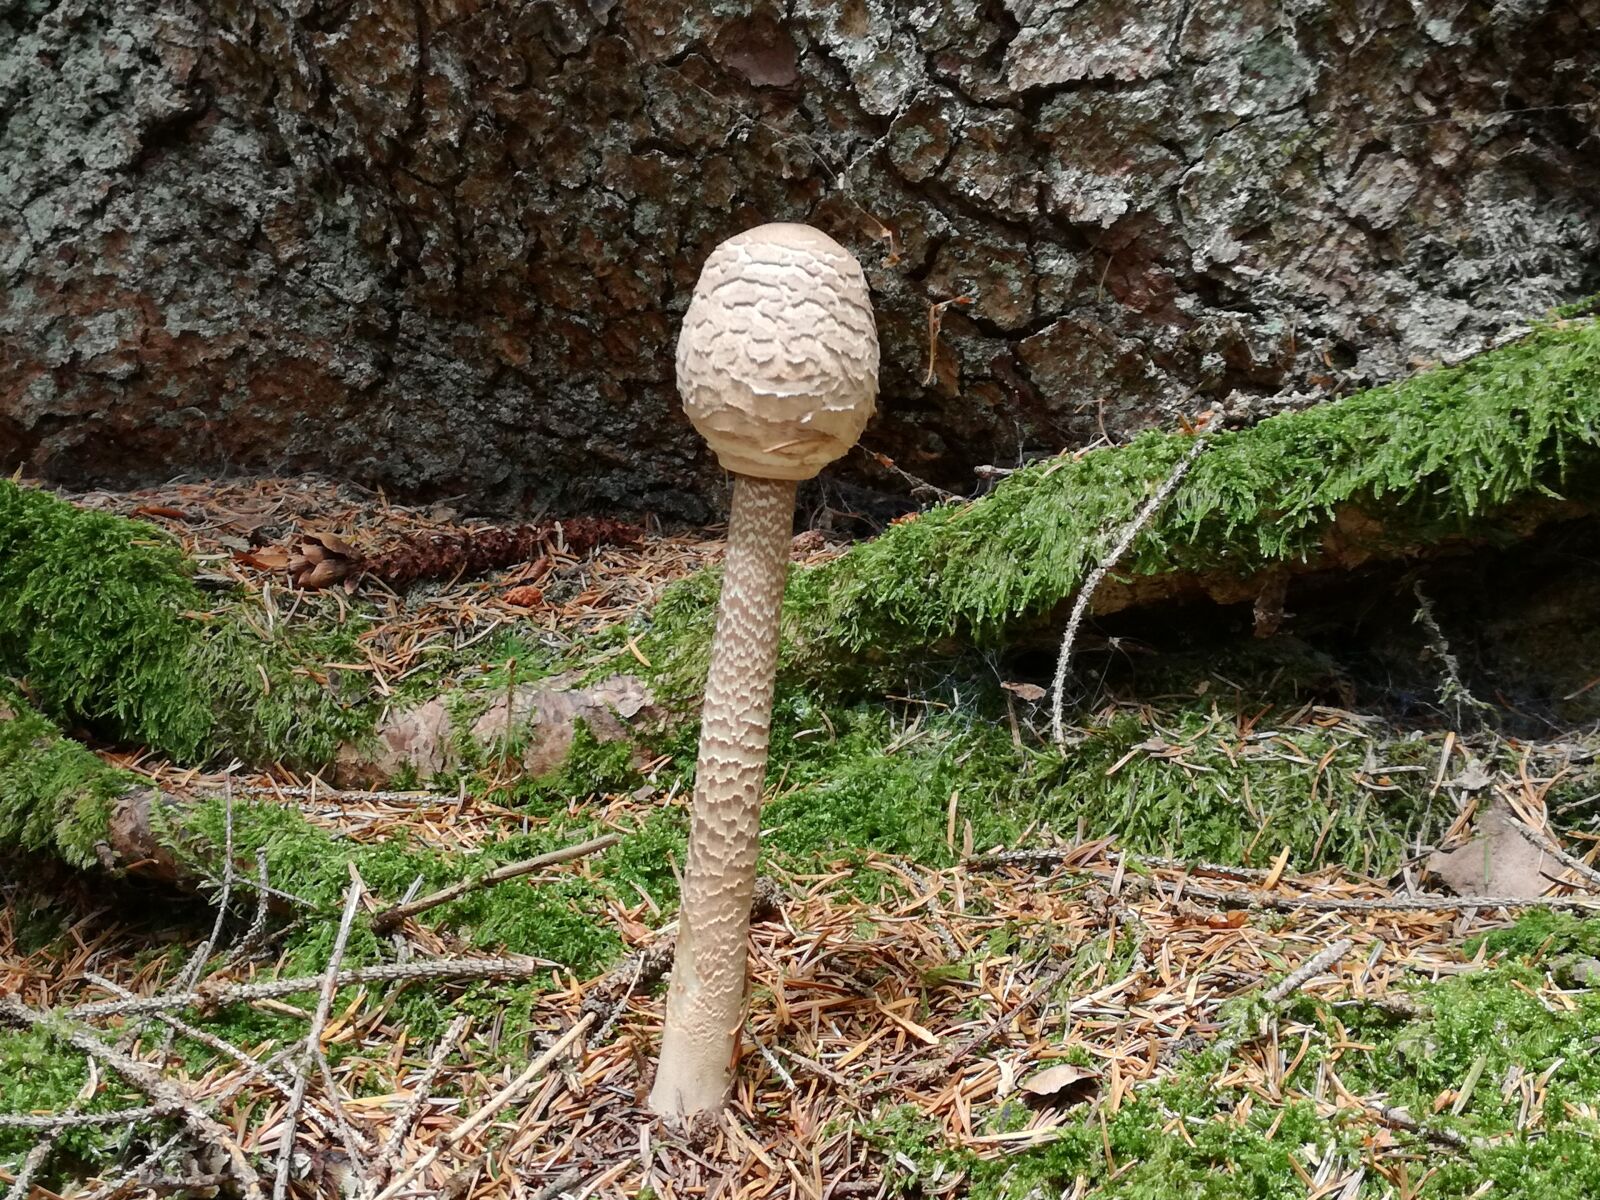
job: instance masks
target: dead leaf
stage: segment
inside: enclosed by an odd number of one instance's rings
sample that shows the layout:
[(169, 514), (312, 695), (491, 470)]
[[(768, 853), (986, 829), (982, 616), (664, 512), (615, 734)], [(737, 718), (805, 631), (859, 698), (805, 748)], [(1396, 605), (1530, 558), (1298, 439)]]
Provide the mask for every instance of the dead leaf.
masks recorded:
[(1020, 1090), (1043, 1101), (1070, 1105), (1089, 1101), (1098, 1091), (1101, 1083), (1097, 1073), (1089, 1069), (1070, 1064), (1062, 1064), (1041, 1070), (1023, 1080), (1020, 1085)]
[(1037, 702), (1043, 699), (1047, 694), (1047, 690), (1039, 685), (1023, 682), (1002, 682), (1001, 687), (1028, 702)]
[(1504, 804), (1497, 803), (1482, 811), (1477, 819), (1474, 836), (1467, 844), (1451, 851), (1435, 851), (1427, 861), (1427, 868), (1457, 894), (1520, 898), (1534, 898), (1542, 895), (1552, 885), (1545, 873), (1558, 868), (1556, 861), (1525, 840), (1511, 824), (1512, 817)]
[(268, 547), (258, 550), (236, 554), (234, 561), (257, 570), (273, 572), (289, 569), (291, 562), (291, 557), (287, 551), (279, 547)]
[(542, 603), (544, 596), (543, 589), (535, 585), (530, 584), (511, 588), (503, 594), (502, 598), (506, 603), (516, 607), (525, 608), (532, 608)]

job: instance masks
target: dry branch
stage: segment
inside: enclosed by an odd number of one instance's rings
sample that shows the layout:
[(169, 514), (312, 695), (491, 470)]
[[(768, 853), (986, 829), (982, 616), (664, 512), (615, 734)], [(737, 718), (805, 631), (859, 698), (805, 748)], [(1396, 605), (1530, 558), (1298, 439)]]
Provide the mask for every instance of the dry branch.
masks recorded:
[(391, 931), (408, 918), (456, 899), (472, 891), (488, 887), (535, 872), (546, 867), (574, 860), (610, 847), (620, 841), (620, 835), (607, 834), (522, 861), (500, 867), (479, 878), (463, 880), (429, 895), (409, 902), (395, 905), (375, 915), (370, 922), (373, 930), (379, 934)]
[[(323, 983), (324, 975), (296, 977), (248, 984), (202, 985), (190, 992), (113, 1001), (98, 1001), (75, 1005), (62, 1014), (80, 1020), (192, 1008), (207, 1010), (313, 990)], [(340, 971), (335, 979), (338, 989), (355, 984), (408, 982), (420, 980), (521, 979), (539, 976), (562, 964), (532, 957), (441, 960), (377, 965)]]
[(45, 1028), (74, 1047), (111, 1067), (151, 1098), (160, 1115), (177, 1117), (197, 1137), (223, 1151), (248, 1200), (264, 1200), (259, 1177), (229, 1130), (204, 1112), (199, 1105), (181, 1086), (163, 1079), (155, 1069), (106, 1044), (86, 1030), (60, 1024), (55, 1019), (36, 1012), (13, 997), (0, 998), (0, 1015), (31, 1026)]

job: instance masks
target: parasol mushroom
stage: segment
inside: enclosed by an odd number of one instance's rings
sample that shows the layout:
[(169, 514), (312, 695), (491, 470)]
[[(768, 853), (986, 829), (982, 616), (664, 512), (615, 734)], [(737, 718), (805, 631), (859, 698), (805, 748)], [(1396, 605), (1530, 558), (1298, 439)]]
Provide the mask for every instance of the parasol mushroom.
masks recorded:
[(734, 480), (725, 568), (705, 692), (688, 855), (661, 1056), (649, 1103), (658, 1114), (682, 1117), (720, 1108), (727, 1096), (744, 1007), (747, 943), (785, 580), (797, 485), (849, 450), (874, 411), (879, 354), (868, 288), (861, 267), (847, 250), (816, 229), (796, 224), (768, 224), (721, 243), (707, 259), (685, 317), (677, 351), (677, 379), (685, 410)]

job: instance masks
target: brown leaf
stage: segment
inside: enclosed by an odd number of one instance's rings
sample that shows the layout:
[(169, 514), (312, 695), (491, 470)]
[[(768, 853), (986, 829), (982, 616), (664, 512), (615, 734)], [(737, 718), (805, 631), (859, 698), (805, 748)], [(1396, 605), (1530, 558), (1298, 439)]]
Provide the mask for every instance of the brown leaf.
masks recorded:
[(1457, 894), (1520, 898), (1534, 898), (1543, 895), (1552, 883), (1545, 873), (1560, 869), (1557, 862), (1524, 839), (1511, 824), (1511, 817), (1505, 806), (1497, 803), (1483, 811), (1477, 819), (1474, 837), (1465, 845), (1452, 851), (1436, 851), (1428, 858), (1427, 868)]
[(1043, 699), (1047, 694), (1046, 689), (1038, 685), (1024, 682), (1002, 682), (1000, 687), (1011, 692), (1023, 700), (1029, 702), (1037, 702)]
[(544, 595), (542, 588), (535, 585), (525, 585), (508, 589), (501, 598), (507, 603), (516, 607), (527, 608), (532, 608), (542, 603)]
[(1099, 1091), (1100, 1083), (1098, 1075), (1092, 1070), (1069, 1064), (1063, 1064), (1042, 1069), (1021, 1082), (1020, 1090), (1045, 1101), (1073, 1104), (1084, 1102), (1092, 1098)]
[(320, 563), (329, 559), (329, 554), (320, 543), (308, 541), (301, 543), (300, 555), (312, 563)]

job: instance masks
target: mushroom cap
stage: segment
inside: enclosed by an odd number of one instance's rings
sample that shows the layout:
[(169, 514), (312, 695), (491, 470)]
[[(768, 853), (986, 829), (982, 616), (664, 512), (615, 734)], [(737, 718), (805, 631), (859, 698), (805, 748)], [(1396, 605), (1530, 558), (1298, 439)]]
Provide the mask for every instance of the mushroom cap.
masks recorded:
[(677, 382), (685, 411), (728, 471), (760, 478), (798, 480), (811, 478), (855, 443), (875, 408), (879, 352), (869, 293), (862, 269), (850, 252), (819, 230), (800, 224), (775, 223), (756, 227), (722, 242), (706, 260), (683, 322), (677, 348)]

